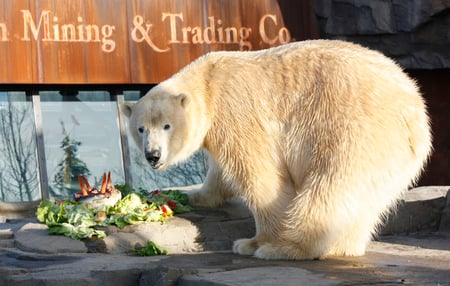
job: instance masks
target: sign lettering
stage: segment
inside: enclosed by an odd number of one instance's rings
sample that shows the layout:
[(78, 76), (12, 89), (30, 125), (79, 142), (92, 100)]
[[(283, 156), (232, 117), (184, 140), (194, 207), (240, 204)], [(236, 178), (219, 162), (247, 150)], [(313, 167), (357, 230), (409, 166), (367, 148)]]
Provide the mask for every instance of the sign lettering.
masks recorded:
[(5, 23), (0, 23), (0, 40), (1, 42), (5, 42), (8, 41), (8, 34), (7, 27)]
[[(135, 0), (120, 1), (106, 0), (93, 0), (88, 2), (68, 0), (67, 5), (57, 5), (50, 1), (38, 0), (17, 1), (0, 6), (0, 62), (12, 64), (9, 68), (4, 63), (0, 70), (0, 83), (36, 82), (40, 83), (109, 82), (159, 82), (205, 52), (216, 50), (233, 50), (248, 51), (266, 48), (290, 42), (292, 38), (290, 32), (284, 25), (283, 18), (275, 0), (261, 0), (257, 1), (239, 0), (204, 1), (200, 0), (151, 0), (142, 2)], [(243, 11), (249, 11), (256, 8), (257, 11), (247, 20)], [(117, 14), (111, 11), (130, 11)]]
[[(243, 27), (224, 26), (222, 19), (218, 19), (214, 16), (207, 16), (208, 22), (206, 27), (185, 25), (183, 13), (164, 13), (162, 15), (162, 22), (169, 27), (169, 39), (164, 48), (158, 46), (152, 39), (152, 31), (154, 26), (151, 22), (147, 23), (141, 14), (134, 16), (133, 21), (134, 26), (130, 33), (131, 39), (137, 43), (145, 42), (156, 52), (161, 53), (170, 51), (169, 45), (181, 44), (186, 45), (213, 44), (238, 45), (240, 50), (252, 50), (252, 44), (249, 40), (252, 33), (252, 27)], [(21, 10), (23, 22), (23, 28), (22, 41), (34, 41), (78, 43), (101, 43), (101, 50), (106, 53), (114, 52), (116, 45), (113, 35), (116, 26), (105, 24), (101, 25), (85, 23), (84, 19), (78, 15), (76, 24), (72, 23), (60, 23), (57, 15), (52, 15), (52, 11), (48, 10), (41, 11), (39, 18), (34, 19), (30, 10)], [(259, 35), (263, 43), (271, 45), (288, 43), (291, 39), (290, 33), (286, 27), (279, 27), (277, 16), (273, 14), (267, 14), (262, 16), (259, 22)], [(0, 23), (0, 41), (9, 41), (6, 23)], [(279, 28), (277, 34), (269, 36), (266, 27)]]
[(23, 17), (23, 41), (30, 41), (30, 31), (34, 40), (39, 40), (53, 42), (83, 42), (87, 43), (92, 42), (101, 42), (102, 44), (101, 48), (103, 52), (112, 52), (115, 48), (115, 41), (111, 39), (115, 27), (111, 25), (105, 25), (99, 26), (97, 25), (85, 24), (82, 17), (77, 17), (77, 24), (60, 24), (57, 16), (51, 17), (51, 11), (47, 10), (42, 11), (37, 24), (29, 10), (21, 10)]

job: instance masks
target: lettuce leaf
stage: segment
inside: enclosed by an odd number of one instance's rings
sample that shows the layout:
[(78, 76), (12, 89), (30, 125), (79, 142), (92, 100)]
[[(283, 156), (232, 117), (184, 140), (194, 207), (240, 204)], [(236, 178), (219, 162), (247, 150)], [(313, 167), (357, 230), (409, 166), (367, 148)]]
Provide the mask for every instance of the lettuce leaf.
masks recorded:
[(145, 256), (165, 255), (169, 254), (168, 253), (168, 251), (157, 246), (154, 242), (150, 241), (147, 241), (147, 245), (146, 247), (138, 248), (132, 248), (132, 252), (136, 254), (136, 255)]
[(56, 224), (49, 227), (48, 232), (51, 235), (64, 235), (72, 238), (73, 239), (78, 239), (91, 238), (92, 236), (96, 236), (99, 238), (105, 237), (106, 233), (103, 231), (92, 228), (82, 225), (75, 226), (69, 223), (63, 223), (59, 224)]

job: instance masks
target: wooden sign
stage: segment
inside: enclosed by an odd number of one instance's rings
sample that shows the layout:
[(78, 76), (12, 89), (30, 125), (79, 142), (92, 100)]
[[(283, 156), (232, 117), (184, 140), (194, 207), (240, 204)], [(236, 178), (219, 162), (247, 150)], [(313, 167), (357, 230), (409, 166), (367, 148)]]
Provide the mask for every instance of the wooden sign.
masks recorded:
[(272, 0), (207, 0), (93, 0), (89, 1), (73, 0), (0, 0), (0, 83), (78, 84), (155, 83), (162, 81), (196, 58), (210, 51), (221, 50), (237, 50), (246, 51), (262, 49), (290, 42), (293, 38), (290, 31), (285, 25), (278, 1)]

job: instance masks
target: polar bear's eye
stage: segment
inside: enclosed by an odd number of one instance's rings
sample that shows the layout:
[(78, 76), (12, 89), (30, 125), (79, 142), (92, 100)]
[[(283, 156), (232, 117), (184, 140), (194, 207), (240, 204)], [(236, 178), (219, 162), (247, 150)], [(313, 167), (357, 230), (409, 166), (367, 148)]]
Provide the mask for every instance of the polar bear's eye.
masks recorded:
[(139, 133), (143, 133), (144, 131), (144, 127), (139, 127), (138, 130)]
[(164, 126), (164, 130), (169, 130), (171, 128), (170, 124), (165, 124)]

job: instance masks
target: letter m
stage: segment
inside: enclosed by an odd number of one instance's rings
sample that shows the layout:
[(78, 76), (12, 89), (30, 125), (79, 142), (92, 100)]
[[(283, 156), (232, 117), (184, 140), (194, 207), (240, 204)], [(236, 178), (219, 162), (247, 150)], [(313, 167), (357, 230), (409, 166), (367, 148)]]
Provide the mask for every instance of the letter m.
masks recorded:
[(29, 31), (31, 31), (32, 36), (36, 41), (38, 38), (42, 23), (44, 27), (44, 35), (43, 40), (51, 40), (50, 35), (50, 26), (49, 15), (50, 11), (48, 10), (43, 10), (41, 13), (37, 27), (30, 10), (21, 10), (23, 17), (24, 28), (24, 32), (22, 40), (29, 41), (30, 39)]

